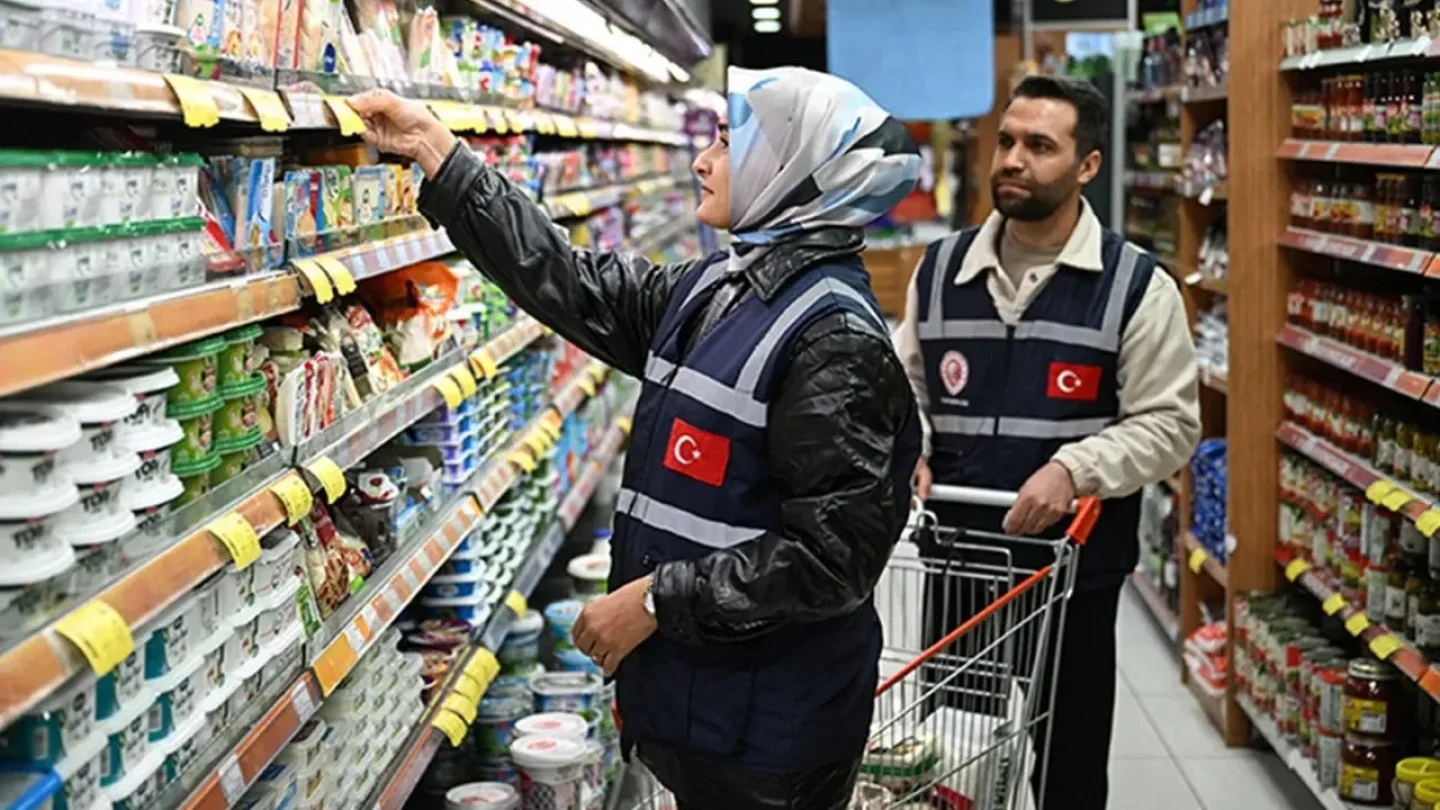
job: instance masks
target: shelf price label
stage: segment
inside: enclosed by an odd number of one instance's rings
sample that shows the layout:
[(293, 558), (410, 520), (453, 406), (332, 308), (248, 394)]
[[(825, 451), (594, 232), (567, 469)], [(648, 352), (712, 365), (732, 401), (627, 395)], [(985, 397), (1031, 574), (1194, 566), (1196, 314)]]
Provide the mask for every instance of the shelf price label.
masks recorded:
[(487, 649), (480, 647), (461, 672), (473, 678), (482, 686), (482, 690), (488, 688), (500, 671), (500, 665), (495, 655)]
[(326, 95), (323, 100), (335, 117), (339, 128), (342, 135), (348, 137), (359, 135), (367, 130), (364, 122), (343, 96)]
[(498, 364), (489, 348), (482, 348), (472, 353), (469, 358), (476, 375), (483, 379), (488, 379), (494, 376), (498, 371)]
[(217, 104), (207, 82), (190, 77), (166, 73), (165, 78), (180, 105), (185, 125), (192, 128), (210, 128), (219, 123), (220, 116)]
[[(620, 417), (616, 420), (616, 424), (623, 433), (628, 436), (631, 432), (633, 424), (632, 418), (627, 416), (625, 417)], [(1293, 581), (1294, 577), (1289, 577)]]
[(96, 599), (83, 604), (59, 620), (55, 626), (56, 632), (76, 646), (85, 657), (95, 675), (102, 676), (111, 671), (134, 651), (134, 641), (127, 622), (112, 606), (102, 600)]
[(239, 87), (240, 91), (255, 112), (263, 132), (285, 132), (290, 129), (291, 119), (280, 96), (273, 91), (250, 87)]
[(1388, 633), (1376, 637), (1369, 642), (1369, 646), (1374, 655), (1381, 660), (1387, 660), (1395, 654), (1402, 646), (1401, 642), (1392, 634)]
[(292, 265), (301, 276), (305, 278), (315, 296), (317, 303), (324, 304), (334, 299), (335, 292), (329, 277), (314, 259), (306, 258), (297, 258), (292, 261)]
[(324, 455), (311, 461), (306, 465), (306, 469), (313, 474), (325, 490), (327, 503), (332, 504), (345, 493), (347, 486), (343, 471), (336, 462)]
[(1294, 559), (1286, 566), (1285, 573), (1287, 580), (1293, 582), (1311, 568), (1310, 563), (1303, 559)]
[(314, 257), (315, 261), (330, 279), (337, 294), (342, 296), (352, 293), (358, 288), (352, 273), (346, 265), (333, 256), (327, 255)]
[(468, 728), (462, 717), (450, 710), (442, 707), (431, 720), (431, 726), (442, 732), (450, 742), (453, 747), (457, 747), (464, 741)]
[(1416, 518), (1415, 523), (1418, 530), (1426, 537), (1433, 537), (1436, 532), (1440, 530), (1440, 509), (1431, 508)]
[(482, 696), (486, 687), (468, 673), (460, 672), (454, 686), (455, 693), (463, 696), (473, 703), (478, 703)]
[(1384, 498), (1398, 489), (1397, 484), (1388, 480), (1382, 479), (1374, 482), (1368, 486), (1365, 493), (1368, 500), (1378, 505), (1383, 503)]
[(1412, 495), (1404, 490), (1397, 489), (1387, 495), (1382, 501), (1382, 505), (1387, 509), (1398, 512), (1402, 509), (1414, 499)]
[(1322, 604), (1322, 609), (1327, 616), (1332, 616), (1339, 612), (1347, 603), (1342, 594), (1336, 593), (1326, 598)]
[(541, 430), (537, 429), (526, 436), (524, 442), (533, 452), (537, 458), (543, 456), (549, 445), (547, 437)]
[(461, 717), (467, 725), (474, 722), (477, 711), (476, 703), (457, 693), (452, 693), (443, 700), (442, 709), (453, 712)]
[(460, 407), (464, 398), (458, 384), (451, 378), (447, 376), (440, 376), (430, 384), (442, 397), (447, 408), (454, 410)]
[(288, 474), (268, 489), (281, 503), (286, 511), (287, 525), (294, 526), (302, 518), (309, 514), (313, 507), (313, 495), (309, 488), (299, 476)]
[(458, 365), (448, 372), (448, 376), (455, 382), (464, 398), (469, 398), (474, 396), (478, 391), (477, 383), (474, 377), (469, 370), (463, 365)]
[(508, 461), (519, 467), (527, 474), (531, 473), (536, 469), (537, 463), (534, 457), (524, 448), (517, 448), (509, 454)]
[(518, 617), (524, 617), (528, 611), (528, 605), (526, 597), (517, 590), (511, 590), (505, 600), (506, 606)]
[(1344, 625), (1346, 630), (1353, 636), (1358, 636), (1365, 630), (1372, 625), (1364, 612), (1357, 612), (1344, 621)]
[(1202, 569), (1207, 556), (1205, 550), (1200, 548), (1194, 548), (1189, 556), (1188, 565), (1191, 572), (1198, 575)]
[(259, 558), (261, 551), (260, 538), (254, 527), (239, 512), (230, 512), (205, 527), (229, 552), (237, 570), (243, 570)]
[(578, 381), (578, 386), (586, 397), (593, 397), (596, 392), (596, 384), (594, 380), (588, 376), (583, 376)]

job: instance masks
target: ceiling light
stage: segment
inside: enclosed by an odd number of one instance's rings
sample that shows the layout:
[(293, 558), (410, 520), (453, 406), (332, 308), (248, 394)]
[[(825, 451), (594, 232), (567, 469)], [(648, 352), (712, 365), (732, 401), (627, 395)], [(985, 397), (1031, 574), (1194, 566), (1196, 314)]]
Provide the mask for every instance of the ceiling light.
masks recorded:
[(778, 4), (779, 0), (750, 0), (751, 5), (758, 6), (773, 6)]
[(781, 16), (780, 9), (773, 7), (757, 7), (752, 9), (752, 17), (756, 20), (779, 20)]
[(754, 31), (758, 33), (778, 33), (781, 29), (781, 25), (778, 20), (768, 19), (770, 20), (761, 19), (754, 22)]

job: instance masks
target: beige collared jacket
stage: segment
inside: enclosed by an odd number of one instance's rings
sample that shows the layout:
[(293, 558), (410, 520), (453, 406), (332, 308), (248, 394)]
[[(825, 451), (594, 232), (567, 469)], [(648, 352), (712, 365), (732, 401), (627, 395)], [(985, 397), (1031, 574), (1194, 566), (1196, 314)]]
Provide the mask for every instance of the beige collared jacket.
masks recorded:
[[(1201, 437), (1194, 345), (1179, 287), (1168, 272), (1155, 272), (1121, 339), (1117, 369), (1120, 408), (1117, 421), (1099, 432), (1061, 447), (1052, 457), (1070, 472), (1078, 494), (1112, 498), (1126, 496), (1183, 468)], [(997, 213), (990, 214), (963, 260), (953, 283), (960, 285), (986, 273), (986, 285), (1002, 322), (1012, 327), (1060, 266), (1096, 272), (1102, 271), (1102, 226), (1086, 202), (1081, 217), (1057, 259), (1057, 266), (1028, 272), (1017, 287), (1002, 269), (997, 249), (1005, 219)], [(930, 430), (927, 376), (940, 370), (925, 368), (917, 326), (918, 293), (912, 276), (904, 318), (892, 336), (925, 419), (926, 454), (930, 453)]]

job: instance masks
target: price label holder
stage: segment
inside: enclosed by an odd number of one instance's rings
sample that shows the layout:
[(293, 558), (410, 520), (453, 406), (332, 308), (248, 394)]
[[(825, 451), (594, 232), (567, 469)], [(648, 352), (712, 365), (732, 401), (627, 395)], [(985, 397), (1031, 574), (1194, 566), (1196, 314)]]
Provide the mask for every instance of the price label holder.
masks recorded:
[(276, 133), (289, 131), (291, 124), (291, 119), (280, 96), (274, 91), (250, 87), (239, 87), (240, 91), (255, 112), (262, 131)]
[(468, 728), (462, 717), (450, 710), (442, 707), (431, 720), (431, 726), (442, 732), (449, 741), (453, 747), (457, 747), (464, 741)]
[(453, 712), (461, 717), (468, 725), (474, 722), (477, 710), (476, 703), (469, 700), (464, 696), (458, 693), (452, 693), (443, 700), (442, 709)]
[(1363, 612), (1357, 612), (1344, 621), (1344, 625), (1346, 630), (1353, 636), (1358, 636), (1365, 630), (1371, 626), (1369, 619)]
[(578, 381), (578, 386), (583, 393), (588, 397), (593, 397), (596, 392), (596, 385), (594, 380), (587, 376), (583, 376)]
[(598, 364), (590, 364), (586, 370), (589, 375), (597, 384), (604, 380), (608, 372), (605, 366)]
[(476, 680), (482, 687), (487, 688), (500, 673), (500, 664), (494, 654), (482, 647), (476, 653), (466, 665), (462, 672)]
[(524, 617), (528, 611), (528, 605), (526, 597), (517, 590), (511, 590), (506, 597), (505, 602), (506, 606), (518, 617)]
[(1374, 482), (1367, 488), (1365, 493), (1368, 500), (1377, 505), (1383, 503), (1384, 498), (1398, 489), (1397, 485), (1393, 482), (1382, 479)]
[(483, 348), (471, 353), (470, 358), (472, 367), (481, 379), (488, 379), (494, 376), (498, 371), (498, 364), (489, 349)]
[(166, 74), (165, 78), (180, 105), (185, 126), (193, 128), (210, 128), (219, 123), (220, 117), (219, 110), (208, 83), (202, 80), (180, 75)]
[(471, 373), (465, 366), (461, 365), (451, 369), (448, 373), (449, 378), (455, 382), (464, 398), (469, 398), (474, 396), (478, 391), (478, 386), (474, 377)]
[(1382, 661), (1387, 660), (1395, 654), (1402, 646), (1401, 642), (1392, 634), (1386, 633), (1375, 638), (1369, 642), (1369, 646), (1374, 655)]
[(62, 617), (55, 625), (56, 632), (76, 646), (85, 657), (95, 675), (102, 676), (110, 672), (134, 651), (134, 642), (128, 623), (112, 606), (96, 598), (84, 604)]
[[(560, 424), (557, 419), (551, 419), (547, 418), (541, 420), (538, 426), (539, 430), (543, 431), (552, 443), (558, 442), (561, 437), (561, 433)], [(546, 416), (555, 416), (553, 411)]]
[(356, 282), (349, 268), (335, 257), (328, 255), (314, 257), (314, 260), (331, 280), (337, 295), (347, 295), (354, 292), (357, 288)]
[(1206, 552), (1200, 548), (1196, 548), (1191, 551), (1188, 561), (1188, 567), (1192, 573), (1199, 574), (1202, 569), (1207, 556)]
[(307, 282), (316, 298), (317, 303), (324, 304), (332, 300), (335, 296), (334, 289), (328, 275), (323, 271), (315, 260), (310, 258), (298, 258), (291, 261), (292, 265)]
[(535, 459), (528, 451), (523, 448), (518, 448), (509, 454), (508, 461), (514, 464), (527, 474), (531, 473), (536, 469), (537, 463)]
[(1394, 511), (1398, 511), (1402, 509), (1414, 499), (1411, 494), (1403, 490), (1398, 489), (1385, 496), (1381, 504), (1387, 509)]
[(237, 570), (243, 570), (260, 558), (261, 550), (260, 538), (254, 527), (239, 512), (230, 512), (209, 524), (205, 527), (229, 552)]
[(342, 135), (348, 137), (356, 136), (366, 131), (366, 127), (363, 121), (344, 97), (328, 95), (323, 97), (326, 105), (335, 117)]
[(327, 457), (322, 456), (311, 461), (306, 465), (306, 469), (320, 482), (326, 494), (327, 503), (332, 504), (346, 492), (347, 484), (343, 472), (337, 463)]
[(431, 385), (442, 397), (447, 408), (454, 410), (460, 407), (464, 399), (460, 387), (451, 377), (441, 376), (434, 380)]
[(537, 458), (543, 456), (548, 446), (548, 442), (547, 438), (543, 432), (537, 429), (526, 436), (524, 442), (533, 452)]
[(286, 511), (287, 525), (294, 526), (302, 518), (309, 514), (313, 507), (313, 495), (309, 488), (299, 476), (287, 474), (268, 489), (281, 503)]
[(629, 435), (632, 429), (633, 421), (629, 416), (625, 417), (621, 417), (616, 420), (616, 424), (624, 434)]
[(1285, 574), (1288, 581), (1294, 582), (1302, 575), (1312, 567), (1309, 562), (1303, 559), (1294, 559), (1285, 567)]
[(1436, 532), (1440, 530), (1440, 509), (1431, 508), (1416, 518), (1415, 523), (1417, 528), (1426, 538), (1433, 537)]
[(1322, 604), (1322, 609), (1327, 616), (1332, 616), (1339, 612), (1347, 603), (1341, 594), (1336, 593), (1329, 596)]

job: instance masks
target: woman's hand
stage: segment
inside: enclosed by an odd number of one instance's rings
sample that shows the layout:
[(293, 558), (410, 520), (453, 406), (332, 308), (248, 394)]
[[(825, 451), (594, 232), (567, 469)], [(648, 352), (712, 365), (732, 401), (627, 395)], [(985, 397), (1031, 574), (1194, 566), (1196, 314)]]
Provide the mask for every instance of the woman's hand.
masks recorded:
[(373, 89), (348, 98), (352, 107), (363, 119), (367, 128), (363, 136), (365, 140), (382, 152), (400, 155), (417, 161), (427, 177), (434, 177), (458, 140), (430, 111), (423, 103), (401, 98), (386, 90)]

